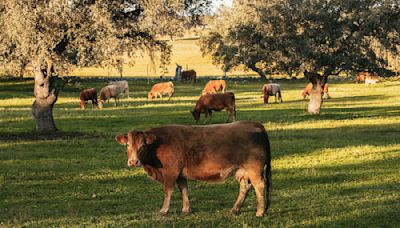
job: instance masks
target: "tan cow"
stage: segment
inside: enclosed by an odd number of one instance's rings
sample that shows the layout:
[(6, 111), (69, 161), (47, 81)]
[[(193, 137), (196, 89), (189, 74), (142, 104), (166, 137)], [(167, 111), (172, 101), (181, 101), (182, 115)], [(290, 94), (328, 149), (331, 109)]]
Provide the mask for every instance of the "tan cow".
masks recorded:
[(202, 92), (202, 96), (203, 95), (210, 93), (213, 94), (219, 92), (217, 91), (222, 91), (222, 93), (226, 93), (225, 92), (227, 88), (227, 85), (225, 80), (210, 80), (205, 86)]
[(162, 183), (164, 187), (164, 199), (160, 213), (165, 216), (169, 210), (172, 192), (177, 184), (181, 193), (183, 205), (182, 213), (190, 213), (187, 179), (214, 182), (221, 182), (233, 175), (240, 184), (240, 191), (231, 212), (235, 214), (239, 213), (249, 190), (253, 186), (257, 199), (257, 209), (256, 216), (263, 216), (271, 201), (272, 186), (271, 169), (271, 154), (268, 136), (263, 125), (259, 122), (247, 121), (239, 121), (235, 123), (200, 126), (170, 125), (150, 129), (145, 131), (132, 130), (126, 135), (116, 135), (116, 142), (127, 146), (128, 166), (142, 166), (150, 177)]
[(148, 91), (148, 99), (153, 99), (158, 97), (158, 95), (161, 99), (163, 94), (168, 94), (168, 99), (170, 100), (174, 93), (174, 84), (171, 82), (166, 82), (162, 83), (158, 83), (153, 85), (150, 91), (149, 93)]

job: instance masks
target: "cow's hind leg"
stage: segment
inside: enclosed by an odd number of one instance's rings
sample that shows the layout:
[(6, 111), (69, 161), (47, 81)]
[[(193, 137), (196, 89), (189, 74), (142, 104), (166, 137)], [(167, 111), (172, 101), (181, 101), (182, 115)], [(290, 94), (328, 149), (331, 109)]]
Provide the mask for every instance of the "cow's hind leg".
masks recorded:
[(182, 177), (179, 177), (177, 181), (177, 184), (180, 191), (181, 192), (183, 208), (182, 206), (182, 212), (186, 214), (190, 212), (190, 208), (188, 194), (188, 189), (187, 182), (186, 178)]
[(260, 217), (264, 216), (265, 208), (265, 182), (262, 174), (262, 170), (258, 171), (260, 172), (249, 171), (249, 176), (251, 184), (252, 184), (256, 194), (257, 200), (257, 209), (256, 216), (259, 217)]
[(248, 178), (243, 177), (239, 180), (240, 184), (240, 189), (237, 200), (236, 201), (231, 211), (232, 214), (238, 214), (246, 198), (248, 192), (251, 188), (251, 186), (250, 182)]

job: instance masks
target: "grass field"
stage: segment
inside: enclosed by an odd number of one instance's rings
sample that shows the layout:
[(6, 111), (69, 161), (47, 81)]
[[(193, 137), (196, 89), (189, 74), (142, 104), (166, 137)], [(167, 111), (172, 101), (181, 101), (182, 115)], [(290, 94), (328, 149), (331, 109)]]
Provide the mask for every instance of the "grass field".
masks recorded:
[[(162, 186), (146, 177), (142, 168), (127, 169), (125, 148), (114, 142), (114, 135), (124, 133), (133, 128), (142, 129), (168, 124), (194, 124), (190, 112), (205, 82), (194, 85), (176, 84), (175, 97), (170, 101), (149, 101), (145, 98), (146, 92), (151, 86), (144, 81), (130, 82), (131, 99), (121, 99), (121, 106), (106, 105), (104, 110), (79, 110), (78, 90), (71, 88), (62, 92), (54, 110), (56, 123), (61, 132), (56, 135), (35, 135), (31, 109), (33, 88), (32, 81), (0, 82), (0, 227), (88, 226), (133, 227), (162, 227), (166, 226), (187, 227), (197, 226), (202, 227), (304, 227), (400, 227), (400, 82), (384, 82), (368, 87), (348, 81), (330, 81), (330, 93), (333, 98), (324, 102), (322, 113), (319, 117), (306, 114), (307, 102), (299, 98), (305, 81), (281, 81), (284, 103), (263, 105), (260, 91), (262, 82), (250, 81), (236, 82), (228, 80), (228, 89), (237, 95), (237, 120), (260, 120), (268, 131), (272, 149), (273, 201), (267, 215), (262, 220), (255, 217), (256, 208), (255, 193), (251, 191), (240, 215), (234, 216), (229, 214), (239, 189), (238, 183), (232, 179), (222, 184), (211, 184), (193, 181), (188, 182), (192, 213), (186, 216), (181, 215), (181, 201), (178, 189), (174, 192), (169, 217), (157, 215), (162, 199)], [(225, 122), (226, 114), (222, 112), (213, 114), (212, 124)], [(99, 89), (104, 83), (82, 83), (83, 87), (95, 87)]]

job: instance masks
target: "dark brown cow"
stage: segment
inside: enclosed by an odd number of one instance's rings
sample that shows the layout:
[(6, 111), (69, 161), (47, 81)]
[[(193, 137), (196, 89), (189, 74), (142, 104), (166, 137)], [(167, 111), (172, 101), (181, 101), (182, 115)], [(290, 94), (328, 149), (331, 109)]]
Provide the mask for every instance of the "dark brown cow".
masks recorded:
[(194, 83), (196, 82), (196, 71), (194, 70), (188, 70), (186, 71), (182, 71), (181, 74), (181, 82), (190, 81)]
[(91, 89), (86, 89), (80, 92), (80, 103), (81, 109), (85, 109), (87, 102), (87, 101), (91, 100), (92, 104), (92, 108), (94, 108), (94, 105), (98, 106), (97, 99), (97, 92), (95, 88), (89, 88)]
[(191, 70), (182, 71), (182, 66), (176, 64), (176, 72), (175, 77), (176, 79), (180, 79), (181, 82), (185, 82), (190, 81), (194, 83), (196, 82), (196, 75), (197, 75), (195, 70), (191, 69)]
[(116, 135), (116, 142), (127, 146), (128, 166), (143, 166), (149, 177), (162, 183), (164, 187), (164, 199), (160, 213), (164, 215), (168, 213), (172, 193), (176, 184), (180, 188), (183, 204), (182, 212), (189, 213), (190, 209), (188, 195), (187, 179), (215, 182), (223, 181), (233, 175), (240, 184), (240, 189), (238, 197), (231, 211), (233, 214), (239, 213), (248, 192), (252, 184), (257, 197), (257, 209), (256, 216), (263, 216), (271, 201), (272, 186), (271, 169), (271, 154), (268, 136), (262, 124), (258, 122), (248, 121), (239, 121), (234, 123), (203, 126), (194, 126), (172, 125), (155, 128), (144, 131), (131, 131), (127, 135)]
[(226, 93), (225, 92), (227, 88), (227, 85), (225, 80), (210, 80), (205, 86), (202, 92), (202, 96), (203, 95), (210, 93), (213, 94), (218, 92), (216, 91), (222, 91), (222, 93)]
[(200, 113), (205, 113), (205, 119), (206, 117), (205, 123), (208, 123), (211, 119), (212, 115), (212, 111), (220, 111), (225, 108), (228, 114), (228, 118), (227, 122), (231, 121), (235, 121), (236, 112), (235, 105), (235, 95), (231, 92), (221, 94), (207, 94), (200, 97), (196, 103), (195, 107), (193, 111), (191, 111), (193, 118), (195, 119), (197, 124), (200, 118)]
[[(305, 99), (310, 95), (312, 88), (312, 83), (308, 83), (304, 89), (302, 93), (303, 98)], [(325, 83), (323, 90), (323, 95), (326, 94), (326, 98), (329, 99), (330, 99), (328, 85), (328, 83)]]

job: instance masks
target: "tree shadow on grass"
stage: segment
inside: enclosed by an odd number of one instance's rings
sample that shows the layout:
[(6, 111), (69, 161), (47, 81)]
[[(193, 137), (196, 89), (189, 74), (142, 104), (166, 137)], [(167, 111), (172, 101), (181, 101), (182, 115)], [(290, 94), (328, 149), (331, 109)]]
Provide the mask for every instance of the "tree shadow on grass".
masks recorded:
[(0, 140), (3, 141), (32, 141), (53, 140), (63, 140), (80, 139), (84, 139), (97, 137), (101, 137), (103, 135), (99, 133), (72, 132), (58, 131), (50, 133), (40, 133), (35, 131), (31, 131), (29, 132), (0, 132)]

